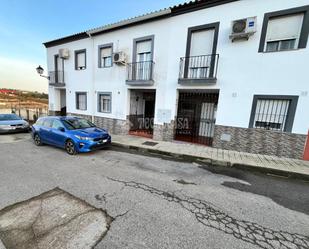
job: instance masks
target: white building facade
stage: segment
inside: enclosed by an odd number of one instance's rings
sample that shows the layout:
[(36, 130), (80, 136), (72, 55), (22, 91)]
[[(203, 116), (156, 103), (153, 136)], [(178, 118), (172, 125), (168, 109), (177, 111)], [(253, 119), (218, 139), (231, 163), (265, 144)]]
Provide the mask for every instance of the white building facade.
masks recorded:
[(307, 70), (309, 63), (309, 50), (307, 46), (309, 27), (309, 0), (292, 1), (288, 0), (224, 0), (220, 1), (204, 0), (180, 5), (114, 24), (108, 25), (45, 43), (50, 80), (49, 91), (49, 105), (50, 113), (55, 115), (64, 114), (83, 116), (115, 134), (132, 134), (146, 136), (158, 140), (179, 140), (203, 144), (220, 148), (297, 158), (301, 158), (309, 126), (309, 87)]

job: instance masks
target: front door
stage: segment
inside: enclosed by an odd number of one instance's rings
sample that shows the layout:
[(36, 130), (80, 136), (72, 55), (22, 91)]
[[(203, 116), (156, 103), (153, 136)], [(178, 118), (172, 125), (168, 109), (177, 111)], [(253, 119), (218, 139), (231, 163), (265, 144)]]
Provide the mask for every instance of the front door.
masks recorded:
[(199, 136), (212, 138), (214, 135), (214, 127), (216, 116), (216, 103), (204, 102), (202, 105), (200, 117), (199, 130)]
[(218, 93), (205, 93), (185, 92), (181, 92), (179, 95), (178, 109), (177, 116), (176, 132), (175, 139), (190, 142), (203, 144), (211, 146), (213, 140), (216, 117), (216, 113), (218, 100)]
[(60, 92), (60, 107), (61, 107), (60, 111), (60, 115), (62, 116), (66, 116), (66, 91), (65, 89), (61, 89)]

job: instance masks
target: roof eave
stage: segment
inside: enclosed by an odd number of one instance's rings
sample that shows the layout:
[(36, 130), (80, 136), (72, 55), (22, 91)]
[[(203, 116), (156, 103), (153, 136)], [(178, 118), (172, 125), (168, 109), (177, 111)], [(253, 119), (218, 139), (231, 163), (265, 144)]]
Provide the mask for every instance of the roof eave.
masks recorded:
[(87, 31), (87, 34), (91, 36), (99, 35), (99, 34), (118, 29), (142, 23), (149, 21), (153, 21), (153, 20), (169, 16), (171, 14), (171, 10), (172, 9), (168, 8), (163, 10), (140, 16), (133, 18), (109, 25), (104, 26), (91, 30)]
[(90, 36), (86, 33), (88, 32), (82, 32), (80, 33), (64, 37), (54, 40), (43, 43), (43, 45), (47, 48), (63, 44), (74, 41), (84, 39), (89, 37)]

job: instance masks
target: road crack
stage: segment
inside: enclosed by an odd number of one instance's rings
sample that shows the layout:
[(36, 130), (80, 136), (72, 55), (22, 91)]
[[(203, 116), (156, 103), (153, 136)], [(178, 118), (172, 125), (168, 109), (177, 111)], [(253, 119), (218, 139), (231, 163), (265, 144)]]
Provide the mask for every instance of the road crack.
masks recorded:
[(169, 192), (157, 189), (148, 185), (131, 181), (125, 181), (107, 177), (109, 180), (120, 183), (127, 187), (139, 189), (162, 198), (167, 201), (176, 203), (194, 215), (197, 221), (205, 226), (213, 228), (233, 236), (238, 239), (260, 247), (264, 249), (290, 249), (294, 248), (301, 249), (309, 249), (309, 237), (300, 234), (274, 230), (269, 228), (264, 227), (256, 223), (244, 220), (238, 220), (216, 208), (211, 204), (205, 201), (189, 197), (176, 195), (175, 192)]

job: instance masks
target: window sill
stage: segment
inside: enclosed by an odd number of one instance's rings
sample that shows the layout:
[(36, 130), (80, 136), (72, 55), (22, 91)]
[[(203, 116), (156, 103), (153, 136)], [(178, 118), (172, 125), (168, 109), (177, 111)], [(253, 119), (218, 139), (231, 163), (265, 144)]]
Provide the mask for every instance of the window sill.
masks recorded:
[(178, 80), (178, 84), (184, 85), (201, 84), (216, 84), (217, 80), (217, 78), (195, 78), (197, 79), (193, 78), (179, 78)]
[(142, 85), (146, 86), (155, 84), (154, 83), (154, 80), (126, 80), (126, 84), (129, 85), (133, 85), (137, 86)]
[(105, 66), (101, 66), (97, 68), (101, 69), (108, 68), (112, 68), (114, 66), (107, 66), (103, 67)]
[(97, 111), (98, 113), (105, 114), (111, 114), (113, 112), (109, 111), (110, 112)]
[(303, 48), (298, 48), (294, 49), (285, 50), (271, 51), (265, 51), (259, 53), (267, 54), (276, 53), (285, 52), (289, 52), (301, 50)]

